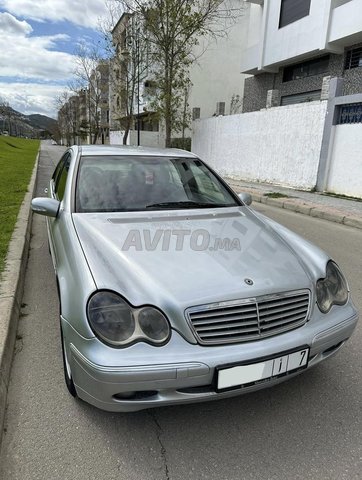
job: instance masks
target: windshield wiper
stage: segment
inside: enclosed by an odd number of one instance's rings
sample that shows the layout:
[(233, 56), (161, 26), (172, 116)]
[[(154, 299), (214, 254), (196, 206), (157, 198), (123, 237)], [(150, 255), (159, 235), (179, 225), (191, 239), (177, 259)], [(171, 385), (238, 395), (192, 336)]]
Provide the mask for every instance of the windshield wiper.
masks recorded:
[(161, 209), (165, 209), (169, 208), (174, 209), (181, 208), (179, 209), (194, 208), (214, 208), (227, 207), (236, 206), (233, 204), (227, 204), (209, 203), (205, 203), (189, 201), (180, 201), (178, 202), (166, 202), (151, 204), (146, 206), (146, 209), (157, 208)]

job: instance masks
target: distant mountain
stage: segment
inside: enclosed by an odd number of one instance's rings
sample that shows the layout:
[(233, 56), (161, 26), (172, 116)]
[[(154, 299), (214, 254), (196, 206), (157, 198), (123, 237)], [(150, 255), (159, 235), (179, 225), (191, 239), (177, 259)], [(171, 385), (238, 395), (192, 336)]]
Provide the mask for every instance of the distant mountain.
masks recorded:
[(55, 130), (57, 127), (57, 121), (54, 119), (43, 115), (37, 114), (32, 114), (34, 115), (29, 115), (25, 117), (29, 119), (29, 121), (30, 125), (41, 130), (46, 130), (51, 132)]
[(58, 128), (58, 124), (55, 119), (39, 114), (25, 115), (15, 110), (7, 104), (3, 103), (0, 103), (0, 132), (5, 131), (11, 135), (41, 138), (49, 138), (57, 136)]

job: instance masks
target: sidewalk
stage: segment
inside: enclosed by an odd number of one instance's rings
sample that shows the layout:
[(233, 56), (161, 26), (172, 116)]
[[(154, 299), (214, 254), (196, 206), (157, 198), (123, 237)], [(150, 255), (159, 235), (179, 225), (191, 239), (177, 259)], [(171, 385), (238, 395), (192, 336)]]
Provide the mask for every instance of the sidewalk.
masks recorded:
[(306, 192), (278, 186), (266, 184), (241, 181), (226, 177), (226, 181), (237, 193), (246, 192), (251, 194), (254, 202), (258, 202), (312, 216), (362, 229), (362, 201), (345, 199), (319, 193)]

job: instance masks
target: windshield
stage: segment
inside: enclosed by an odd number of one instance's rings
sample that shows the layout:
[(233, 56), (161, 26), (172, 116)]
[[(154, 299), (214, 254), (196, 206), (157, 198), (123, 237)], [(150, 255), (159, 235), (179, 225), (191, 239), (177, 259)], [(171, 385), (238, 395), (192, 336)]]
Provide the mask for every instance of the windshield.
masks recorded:
[(140, 156), (101, 156), (91, 157), (81, 157), (76, 190), (76, 212), (105, 212), (148, 211), (166, 209), (201, 208), (217, 208), (240, 205), (236, 199), (208, 168), (199, 159), (189, 158), (179, 158)]

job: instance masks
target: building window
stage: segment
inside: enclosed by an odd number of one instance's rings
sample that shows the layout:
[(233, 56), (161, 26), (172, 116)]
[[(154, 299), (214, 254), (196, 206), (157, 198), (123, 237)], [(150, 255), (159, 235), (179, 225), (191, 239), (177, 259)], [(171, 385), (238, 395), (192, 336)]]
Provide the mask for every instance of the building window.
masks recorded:
[(193, 121), (200, 119), (201, 114), (201, 110), (200, 107), (194, 107), (192, 111), (192, 117)]
[(290, 66), (284, 68), (283, 78), (283, 82), (286, 82), (316, 75), (323, 74), (327, 72), (329, 67), (329, 55)]
[(354, 48), (346, 52), (345, 68), (346, 70), (355, 68), (360, 67), (362, 67), (362, 47), (357, 47), (359, 48)]
[(304, 17), (309, 15), (310, 9), (311, 0), (282, 0), (281, 5), (280, 19), (279, 24), (279, 29), (298, 20)]
[(224, 116), (225, 114), (225, 102), (217, 102), (216, 107), (216, 111), (215, 115), (218, 116)]
[(321, 90), (316, 90), (314, 91), (306, 92), (298, 94), (283, 96), (281, 99), (281, 106), (283, 106), (301, 103), (309, 102), (313, 101), (317, 101), (321, 99)]
[(349, 104), (341, 106), (339, 111), (339, 115), (337, 123), (340, 124), (347, 124), (362, 123), (362, 103), (357, 103), (353, 104)]

